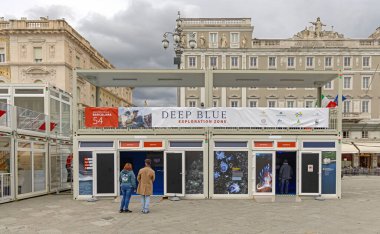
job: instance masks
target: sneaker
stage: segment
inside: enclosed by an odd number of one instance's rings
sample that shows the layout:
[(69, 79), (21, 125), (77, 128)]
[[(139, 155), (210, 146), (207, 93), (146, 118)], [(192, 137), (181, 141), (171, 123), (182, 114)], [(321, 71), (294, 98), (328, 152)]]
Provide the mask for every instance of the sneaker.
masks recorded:
[(123, 212), (132, 213), (132, 211), (128, 209)]
[(123, 213), (124, 212), (121, 208), (119, 211), (119, 213)]

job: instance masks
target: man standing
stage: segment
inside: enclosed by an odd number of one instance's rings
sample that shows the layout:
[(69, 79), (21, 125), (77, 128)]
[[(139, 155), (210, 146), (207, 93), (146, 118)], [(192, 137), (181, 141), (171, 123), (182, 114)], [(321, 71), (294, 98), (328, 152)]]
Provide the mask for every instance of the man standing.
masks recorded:
[(139, 171), (137, 179), (139, 183), (138, 185), (137, 192), (138, 194), (142, 195), (141, 199), (142, 203), (142, 212), (145, 214), (149, 213), (149, 209), (150, 197), (153, 193), (153, 183), (155, 179), (155, 173), (153, 169), (151, 167), (151, 160), (149, 159), (145, 159), (145, 167), (139, 170)]
[(292, 178), (293, 172), (291, 166), (289, 165), (287, 160), (285, 159), (282, 166), (281, 166), (280, 170), (279, 177), (281, 184), (281, 194), (284, 194), (284, 186), (285, 188), (285, 194), (288, 194), (289, 180), (293, 179)]

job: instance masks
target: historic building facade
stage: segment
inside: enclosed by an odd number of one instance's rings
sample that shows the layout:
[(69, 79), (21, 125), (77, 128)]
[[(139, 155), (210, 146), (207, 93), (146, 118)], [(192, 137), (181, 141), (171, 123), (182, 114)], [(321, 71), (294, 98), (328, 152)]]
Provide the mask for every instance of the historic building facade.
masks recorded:
[[(71, 81), (73, 78), (73, 68), (92, 69), (110, 69), (114, 68), (89, 42), (74, 29), (63, 19), (52, 20), (42, 17), (38, 20), (27, 20), (25, 17), (20, 20), (4, 20), (4, 18), (0, 18), (0, 82), (11, 83), (48, 83), (67, 92), (72, 93)], [(78, 102), (80, 106), (95, 106), (96, 102), (104, 106), (129, 106), (132, 102), (132, 90), (129, 88), (110, 88), (98, 90), (87, 82), (78, 79), (78, 85), (77, 90), (80, 94)]]
[[(182, 42), (185, 49), (182, 55), (181, 69), (245, 69), (286, 71), (291, 70), (303, 71), (308, 70), (332, 70), (341, 71), (344, 86), (343, 91), (346, 98), (343, 105), (344, 117), (344, 129), (343, 136), (348, 145), (346, 159), (346, 165), (366, 167), (380, 167), (380, 145), (376, 142), (380, 137), (379, 124), (376, 120), (380, 118), (380, 96), (377, 91), (380, 87), (380, 78), (377, 72), (380, 61), (380, 27), (367, 38), (359, 39), (350, 39), (332, 29), (327, 31), (319, 16), (316, 21), (290, 38), (282, 39), (259, 39), (254, 37), (254, 29), (250, 18), (183, 18), (183, 26), (184, 38)], [(317, 91), (313, 88), (303, 89), (298, 89), (291, 87), (284, 89), (277, 88), (275, 83), (272, 87), (264, 88), (256, 88), (253, 80), (251, 87), (247, 88), (226, 87), (220, 88), (214, 88), (213, 106), (228, 107), (286, 107), (290, 108), (303, 107), (315, 107)], [(198, 107), (204, 102), (205, 97), (203, 88), (191, 87), (187, 88), (180, 88), (178, 98), (179, 105)], [(338, 86), (336, 81), (325, 85), (321, 93), (330, 99), (335, 99)], [(197, 41), (197, 47), (192, 49), (187, 45), (191, 37)], [(370, 140), (373, 147), (368, 147), (369, 142)], [(302, 82), (300, 79), (293, 82)]]

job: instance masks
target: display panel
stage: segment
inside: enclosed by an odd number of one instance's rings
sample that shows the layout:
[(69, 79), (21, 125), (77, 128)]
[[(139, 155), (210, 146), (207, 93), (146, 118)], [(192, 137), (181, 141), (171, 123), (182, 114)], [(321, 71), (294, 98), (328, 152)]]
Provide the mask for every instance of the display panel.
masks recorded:
[(93, 163), (92, 152), (90, 151), (81, 151), (80, 150), (78, 159), (79, 161), (79, 195), (92, 195), (93, 193)]
[(176, 194), (181, 194), (183, 193), (182, 186), (182, 170), (183, 172), (182, 165), (182, 153), (167, 153), (166, 156), (166, 181), (167, 179), (166, 187), (166, 191), (167, 193)]
[(114, 154), (112, 153), (99, 153), (97, 154), (96, 155), (96, 185), (97, 185), (96, 189), (98, 194), (107, 194), (111, 193), (111, 194), (115, 193), (115, 163)]
[(322, 194), (336, 194), (336, 152), (334, 151), (325, 151), (327, 152), (322, 152)]
[(214, 194), (248, 194), (248, 152), (244, 151), (214, 151)]
[(185, 186), (186, 194), (203, 194), (203, 151), (187, 151), (185, 154)]
[(302, 159), (301, 166), (302, 170), (301, 175), (302, 176), (301, 193), (319, 194), (319, 153), (302, 153)]
[(256, 153), (256, 179), (255, 192), (260, 193), (272, 193), (273, 189), (273, 154), (271, 153)]

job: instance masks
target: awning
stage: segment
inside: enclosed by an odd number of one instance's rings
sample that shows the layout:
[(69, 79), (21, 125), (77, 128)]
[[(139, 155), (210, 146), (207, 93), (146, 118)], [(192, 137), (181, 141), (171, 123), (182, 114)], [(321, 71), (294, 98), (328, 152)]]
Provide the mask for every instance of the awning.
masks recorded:
[(353, 144), (349, 143), (342, 143), (342, 147), (341, 152), (343, 154), (347, 153), (351, 154), (354, 153), (358, 153), (358, 150)]
[(380, 142), (378, 143), (355, 143), (355, 144), (359, 149), (361, 154), (362, 153), (379, 153), (380, 155)]

